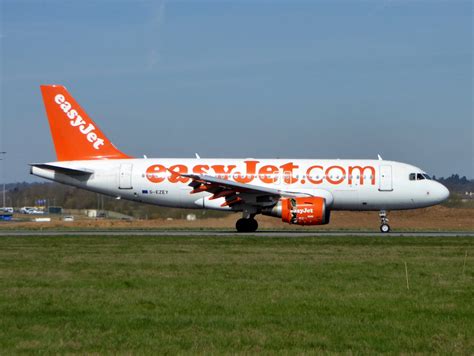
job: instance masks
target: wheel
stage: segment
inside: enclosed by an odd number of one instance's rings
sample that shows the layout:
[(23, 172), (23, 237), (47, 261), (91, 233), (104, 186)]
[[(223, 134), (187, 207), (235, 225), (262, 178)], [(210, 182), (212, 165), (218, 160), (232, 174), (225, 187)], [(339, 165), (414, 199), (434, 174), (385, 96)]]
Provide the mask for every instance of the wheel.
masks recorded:
[(239, 232), (245, 232), (246, 230), (246, 219), (238, 219), (236, 223), (236, 230)]
[(255, 232), (258, 228), (258, 222), (254, 219), (249, 219), (249, 232)]
[(383, 224), (380, 226), (380, 230), (382, 233), (386, 233), (390, 232), (390, 226), (387, 224)]
[(251, 219), (246, 219), (242, 218), (236, 221), (236, 230), (239, 232), (253, 232), (257, 230), (258, 226), (258, 222), (254, 219), (250, 218)]

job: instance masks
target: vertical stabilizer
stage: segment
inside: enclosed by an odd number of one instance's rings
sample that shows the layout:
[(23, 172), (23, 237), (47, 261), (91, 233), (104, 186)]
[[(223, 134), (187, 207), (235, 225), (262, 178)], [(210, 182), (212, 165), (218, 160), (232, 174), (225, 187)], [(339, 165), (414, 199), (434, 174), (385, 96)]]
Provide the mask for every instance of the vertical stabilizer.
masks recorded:
[(64, 86), (56, 85), (42, 85), (41, 89), (44, 103), (56, 152), (58, 161), (86, 160), (103, 159), (122, 159), (131, 157), (123, 153), (113, 145), (99, 128), (73, 98)]

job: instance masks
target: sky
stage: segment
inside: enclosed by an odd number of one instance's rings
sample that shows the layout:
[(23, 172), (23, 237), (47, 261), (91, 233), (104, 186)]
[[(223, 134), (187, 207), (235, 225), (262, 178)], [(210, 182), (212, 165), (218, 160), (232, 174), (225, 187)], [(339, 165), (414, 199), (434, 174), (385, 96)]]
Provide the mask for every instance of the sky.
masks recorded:
[(245, 1), (241, 0), (201, 1), (136, 1), (0, 0), (0, 81), (0, 151), (8, 152), (0, 163), (2, 180), (9, 182), (40, 180), (29, 174), (28, 163), (55, 161), (55, 155), (39, 89), (39, 84), (63, 84), (116, 146), (129, 155), (155, 157), (193, 157), (196, 151), (201, 157), (314, 158), (382, 158), (413, 164), (438, 177), (457, 173), (474, 179), (473, 112), (473, 6), (471, 0), (383, 0)]

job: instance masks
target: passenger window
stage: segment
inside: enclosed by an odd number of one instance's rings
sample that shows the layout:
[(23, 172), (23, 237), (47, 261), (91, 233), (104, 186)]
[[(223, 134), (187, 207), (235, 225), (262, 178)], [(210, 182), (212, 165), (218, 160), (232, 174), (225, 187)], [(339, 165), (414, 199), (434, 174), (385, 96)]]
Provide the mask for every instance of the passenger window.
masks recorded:
[(426, 178), (424, 178), (423, 174), (419, 173), (417, 175), (417, 180), (423, 180)]
[(414, 173), (410, 173), (409, 176), (409, 180), (412, 181), (416, 180), (416, 174)]

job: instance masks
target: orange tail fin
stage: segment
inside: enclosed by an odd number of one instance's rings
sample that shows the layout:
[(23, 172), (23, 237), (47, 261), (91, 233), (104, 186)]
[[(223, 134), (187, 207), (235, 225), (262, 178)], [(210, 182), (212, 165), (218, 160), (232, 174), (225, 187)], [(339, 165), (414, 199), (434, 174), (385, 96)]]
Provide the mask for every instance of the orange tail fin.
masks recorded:
[(58, 161), (84, 160), (105, 159), (122, 159), (131, 157), (123, 153), (115, 147), (69, 93), (65, 87), (58, 85), (42, 85), (41, 88), (43, 99), (52, 135)]

